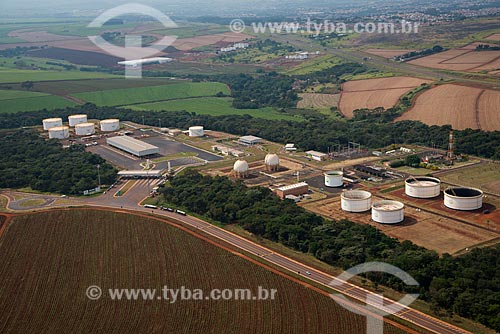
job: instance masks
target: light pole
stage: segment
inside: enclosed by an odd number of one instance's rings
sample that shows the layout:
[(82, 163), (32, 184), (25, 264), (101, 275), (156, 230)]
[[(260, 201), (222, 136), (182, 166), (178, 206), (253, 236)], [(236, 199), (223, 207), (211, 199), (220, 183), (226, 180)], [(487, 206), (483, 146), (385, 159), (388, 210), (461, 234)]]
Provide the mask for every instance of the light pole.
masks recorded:
[(143, 127), (145, 124), (145, 120), (144, 115), (142, 115), (142, 119)]
[(159, 128), (161, 129), (161, 119), (159, 118), (158, 120), (159, 124)]
[(98, 177), (98, 185), (100, 191), (101, 185), (100, 170), (100, 164), (99, 164), (95, 167), (97, 167)]

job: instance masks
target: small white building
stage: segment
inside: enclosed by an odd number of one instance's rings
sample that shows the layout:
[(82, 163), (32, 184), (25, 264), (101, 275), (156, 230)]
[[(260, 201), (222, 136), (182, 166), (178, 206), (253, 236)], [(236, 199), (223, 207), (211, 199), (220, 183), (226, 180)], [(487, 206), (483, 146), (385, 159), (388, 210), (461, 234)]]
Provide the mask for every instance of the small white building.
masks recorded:
[(329, 155), (321, 152), (311, 150), (306, 152), (306, 156), (316, 161), (323, 161), (327, 160), (328, 156)]
[(286, 152), (287, 151), (289, 152), (296, 151), (297, 151), (297, 149), (293, 143), (290, 143), (286, 144), (284, 148)]
[(262, 138), (250, 135), (246, 136), (243, 136), (239, 138), (239, 143), (245, 145), (255, 145), (263, 142), (263, 140)]

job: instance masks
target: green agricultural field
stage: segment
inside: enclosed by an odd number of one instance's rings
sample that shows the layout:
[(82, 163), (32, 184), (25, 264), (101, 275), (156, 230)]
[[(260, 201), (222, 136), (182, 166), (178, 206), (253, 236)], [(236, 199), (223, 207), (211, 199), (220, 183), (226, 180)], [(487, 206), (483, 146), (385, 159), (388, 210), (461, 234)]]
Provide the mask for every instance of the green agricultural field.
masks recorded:
[(41, 93), (37, 92), (24, 91), (10, 90), (0, 90), (0, 101), (11, 100), (15, 99), (30, 98), (43, 96), (47, 96), (48, 94)]
[[(49, 110), (53, 109), (69, 107), (78, 105), (74, 102), (70, 101), (58, 96), (55, 96), (42, 94), (42, 96), (36, 96), (36, 94), (40, 93), (31, 93), (35, 95), (35, 96), (31, 97), (18, 98), (10, 99), (0, 99), (0, 113), (4, 113), (26, 111), (35, 111), (43, 109)], [(5, 91), (1, 91), (0, 96), (2, 96)], [(8, 91), (10, 94), (15, 92)], [(18, 94), (16, 92), (14, 96)], [(21, 93), (26, 93), (24, 92), (18, 92)]]
[(185, 25), (183, 24), (178, 24), (179, 28), (164, 29), (154, 30), (150, 33), (155, 33), (163, 35), (173, 36), (177, 36), (178, 39), (207, 35), (217, 34), (221, 33), (230, 32), (227, 26), (220, 25), (214, 24), (202, 24), (190, 22)]
[(227, 115), (242, 115), (247, 114), (257, 118), (275, 120), (279, 119), (300, 121), (302, 119), (285, 113), (281, 113), (270, 107), (258, 109), (237, 109), (232, 106), (232, 98), (227, 98), (205, 97), (203, 98), (194, 98), (150, 103), (128, 106), (126, 107), (136, 110), (148, 110), (159, 111), (163, 110), (174, 111), (185, 111), (216, 116)]
[(319, 71), (329, 68), (342, 63), (342, 59), (334, 56), (328, 55), (324, 55), (302, 62), (298, 65), (283, 72), (290, 75), (302, 75)]
[(231, 94), (229, 89), (225, 84), (210, 82), (195, 83), (188, 82), (176, 84), (126, 89), (118, 89), (103, 91), (74, 94), (74, 96), (85, 101), (93, 103), (99, 106), (117, 106), (169, 100), (196, 97), (214, 96), (218, 93)]
[(26, 81), (46, 81), (69, 80), (85, 79), (108, 78), (118, 78), (119, 76), (104, 73), (73, 71), (54, 71), (32, 70), (22, 70), (0, 67), (0, 84), (7, 83), (18, 83)]

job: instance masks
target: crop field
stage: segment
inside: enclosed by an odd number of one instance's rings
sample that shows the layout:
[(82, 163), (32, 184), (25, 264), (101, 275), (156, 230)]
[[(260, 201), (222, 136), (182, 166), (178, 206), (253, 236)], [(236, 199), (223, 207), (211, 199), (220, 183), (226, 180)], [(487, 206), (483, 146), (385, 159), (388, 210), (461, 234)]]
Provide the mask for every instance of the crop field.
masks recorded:
[(16, 93), (31, 93), (29, 92), (5, 91), (0, 91), (0, 113), (7, 113), (23, 111), (35, 111), (43, 109), (49, 110), (54, 109), (75, 106), (77, 103), (64, 99), (63, 97), (48, 95), (37, 93), (32, 93), (34, 96), (28, 97), (29, 96), (8, 99), (1, 97), (7, 94), (13, 93), (13, 96), (20, 95)]
[(185, 111), (216, 116), (227, 115), (242, 115), (247, 114), (257, 118), (269, 119), (274, 120), (278, 119), (293, 120), (299, 121), (301, 118), (293, 116), (289, 114), (279, 112), (272, 108), (248, 109), (237, 109), (231, 106), (232, 99), (230, 98), (204, 97), (202, 98), (194, 98), (157, 102), (133, 105), (125, 107), (137, 110), (150, 110), (159, 111), (163, 110), (174, 111)]
[(117, 76), (104, 73), (73, 71), (52, 71), (30, 70), (22, 70), (0, 67), (0, 84), (9, 83), (20, 83), (26, 81), (52, 81), (71, 80), (86, 79), (109, 78), (117, 78)]
[[(0, 302), (0, 321), (3, 333), (31, 333), (46, 329), (52, 333), (241, 333), (324, 333), (357, 334), (366, 333), (366, 322), (363, 317), (348, 311), (326, 296), (172, 226), (162, 221), (128, 214), (94, 210), (64, 210), (13, 217), (0, 239), (2, 295)], [(258, 287), (277, 289), (276, 299), (263, 301), (219, 300), (179, 300), (175, 303), (165, 300), (111, 300), (107, 291), (112, 288), (146, 288), (159, 290), (166, 285), (170, 288), (200, 289), (206, 294), (213, 289), (250, 289), (254, 294)], [(86, 288), (97, 284), (104, 292), (100, 300), (89, 300), (85, 295)], [(391, 334), (404, 334), (402, 330), (386, 324), (383, 332)], [(26, 322), (26, 311), (31, 315)]]
[(489, 40), (496, 41), (500, 41), (500, 33), (495, 33), (497, 34), (493, 34), (487, 37), (486, 39)]
[(29, 55), (35, 57), (47, 58), (68, 61), (72, 63), (81, 65), (100, 66), (109, 67), (118, 66), (117, 63), (123, 59), (116, 57), (98, 52), (92, 52), (53, 47), (33, 51), (29, 52)]
[(398, 49), (400, 50), (392, 49), (366, 49), (368, 50), (364, 50), (364, 52), (378, 56), (389, 59), (398, 56), (411, 52), (416, 50), (404, 50)]
[(478, 188), (495, 194), (500, 195), (500, 169), (498, 164), (492, 163), (486, 163), (471, 167), (459, 169), (452, 172), (447, 173), (440, 177), (445, 182), (449, 182), (455, 184), (460, 184), (466, 186)]
[(301, 62), (297, 65), (291, 68), (286, 70), (285, 73), (289, 75), (302, 75), (323, 70), (334, 66), (338, 64), (342, 63), (342, 59), (334, 56), (328, 55), (320, 56), (303, 62)]
[(424, 92), (416, 98), (414, 106), (395, 120), (417, 120), (429, 125), (442, 125), (451, 124), (453, 128), (461, 130), (467, 128), (476, 129), (480, 129), (488, 131), (500, 130), (500, 115), (498, 112), (498, 108), (500, 101), (500, 92), (478, 88), (451, 84), (444, 84), (431, 89)]
[(178, 39), (171, 45), (179, 50), (183, 51), (187, 51), (204, 46), (213, 45), (220, 42), (231, 43), (239, 42), (244, 40), (253, 38), (253, 36), (241, 33), (225, 32), (224, 33), (205, 35), (198, 36), (186, 38)]
[(306, 108), (318, 109), (322, 110), (329, 109), (332, 107), (337, 107), (339, 102), (340, 94), (330, 94), (308, 93), (299, 94), (300, 100), (297, 105), (298, 108)]
[(72, 95), (82, 100), (93, 103), (99, 106), (112, 106), (136, 104), (158, 101), (164, 101), (174, 99), (181, 99), (195, 97), (202, 97), (213, 96), (220, 92), (226, 94), (230, 94), (230, 90), (225, 84), (210, 82), (203, 82), (201, 83), (181, 83), (166, 85), (145, 87), (135, 88), (119, 89), (82, 93)]
[(402, 95), (423, 84), (429, 82), (422, 79), (408, 77), (391, 77), (385, 78), (350, 81), (344, 84), (339, 104), (340, 110), (345, 117), (352, 118), (354, 110), (367, 108), (371, 109), (379, 107), (388, 108), (395, 106)]

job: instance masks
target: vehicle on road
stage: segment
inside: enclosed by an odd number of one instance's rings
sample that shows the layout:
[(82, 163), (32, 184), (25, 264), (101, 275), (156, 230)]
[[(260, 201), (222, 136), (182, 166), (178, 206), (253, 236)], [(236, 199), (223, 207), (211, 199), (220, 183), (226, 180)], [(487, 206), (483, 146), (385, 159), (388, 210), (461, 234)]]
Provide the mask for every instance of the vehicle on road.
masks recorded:
[(147, 204), (143, 206), (145, 207), (143, 208), (157, 209), (158, 207), (154, 205), (151, 205)]
[(176, 213), (181, 215), (186, 216), (187, 215), (186, 212), (179, 210), (175, 210)]

